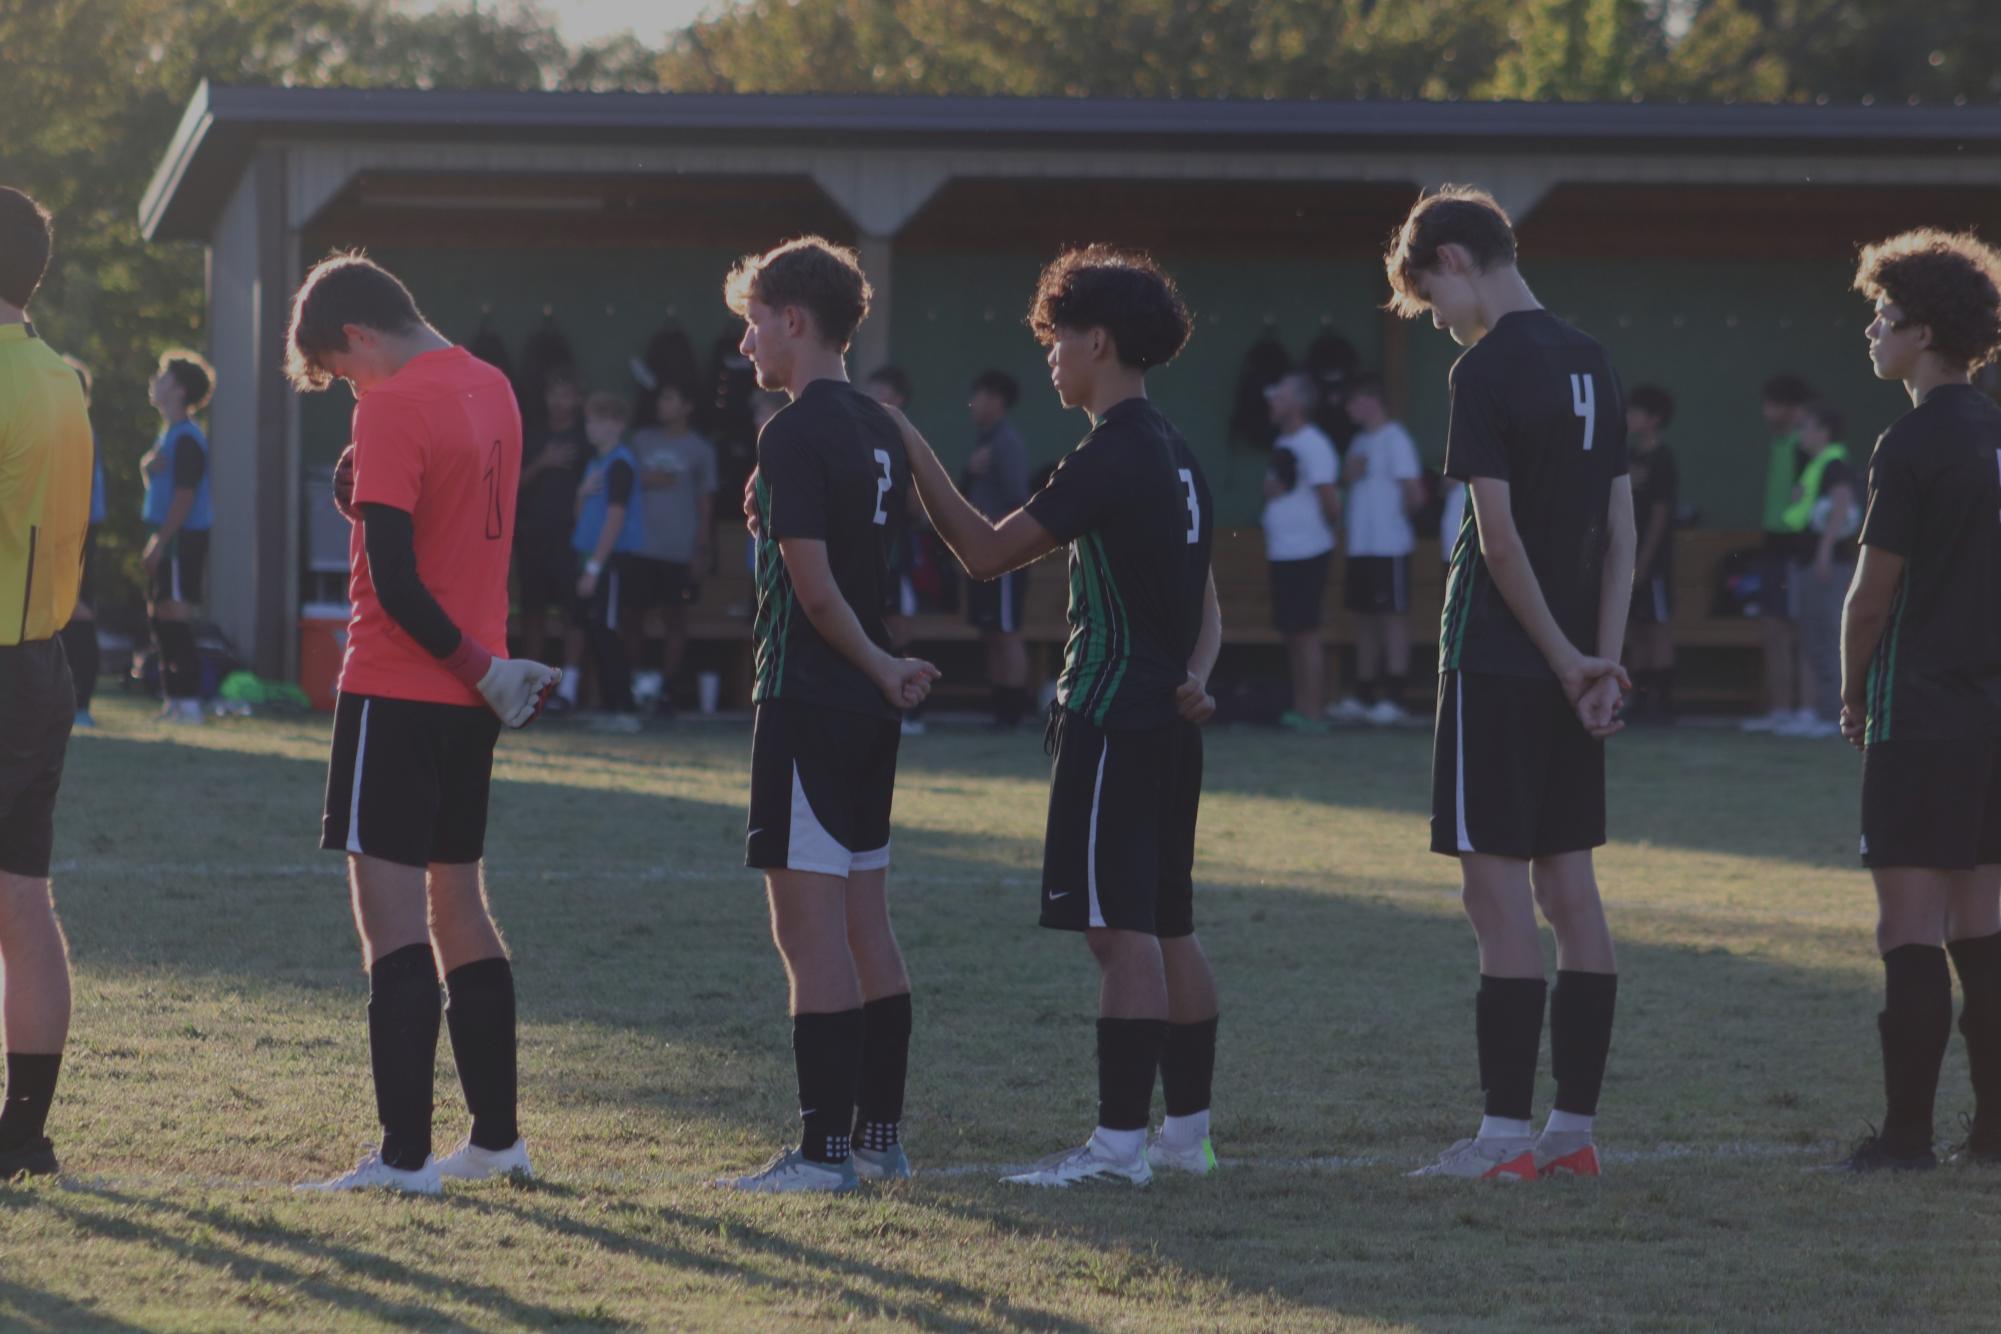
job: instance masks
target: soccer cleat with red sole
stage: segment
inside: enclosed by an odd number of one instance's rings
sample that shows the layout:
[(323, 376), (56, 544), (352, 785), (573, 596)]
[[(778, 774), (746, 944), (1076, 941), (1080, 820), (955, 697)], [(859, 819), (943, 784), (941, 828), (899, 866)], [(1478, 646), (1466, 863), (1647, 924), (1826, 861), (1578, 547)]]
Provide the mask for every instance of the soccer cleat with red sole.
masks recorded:
[(1534, 1157), (1538, 1176), (1544, 1179), (1563, 1175), (1595, 1178), (1601, 1176), (1601, 1163), (1589, 1133), (1571, 1132), (1545, 1132), (1536, 1143)]
[(1457, 1142), (1434, 1162), (1410, 1174), (1414, 1177), (1445, 1177), (1509, 1182), (1535, 1180), (1537, 1173), (1532, 1140), (1526, 1137), (1470, 1138)]

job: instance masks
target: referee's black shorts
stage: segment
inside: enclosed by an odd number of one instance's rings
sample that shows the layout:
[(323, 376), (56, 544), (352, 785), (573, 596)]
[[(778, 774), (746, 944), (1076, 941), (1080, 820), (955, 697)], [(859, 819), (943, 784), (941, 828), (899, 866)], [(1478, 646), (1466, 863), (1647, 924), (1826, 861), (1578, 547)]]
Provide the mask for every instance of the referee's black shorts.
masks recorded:
[(0, 647), (0, 871), (33, 879), (48, 877), (53, 845), (53, 819), (75, 707), (73, 680), (59, 637)]

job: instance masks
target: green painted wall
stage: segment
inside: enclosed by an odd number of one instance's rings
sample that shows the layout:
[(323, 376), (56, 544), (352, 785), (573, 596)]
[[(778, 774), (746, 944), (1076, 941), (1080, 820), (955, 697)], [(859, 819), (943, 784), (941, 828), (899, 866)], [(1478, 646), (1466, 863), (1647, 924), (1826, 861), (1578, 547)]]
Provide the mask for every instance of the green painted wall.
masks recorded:
[[(1759, 527), (1768, 439), (1760, 414), (1760, 385), (1781, 369), (1803, 374), (1845, 412), (1855, 455), (1864, 456), (1878, 434), (1910, 404), (1900, 388), (1873, 379), (1862, 333), (1870, 318), (1868, 305), (1847, 289), (1853, 268), (1842, 263), (1648, 262), (1561, 260), (1524, 262), (1530, 283), (1545, 304), (1606, 344), (1626, 386), (1659, 382), (1675, 396), (1678, 415), (1667, 436), (1679, 463), (1684, 503), (1696, 505), (1703, 528)], [(1447, 373), (1459, 350), (1446, 335), (1420, 320), (1412, 330), (1410, 424), (1427, 461), (1442, 460), (1447, 422)]]
[[(1684, 494), (1707, 527), (1756, 527), (1764, 468), (1758, 386), (1776, 369), (1804, 373), (1845, 410), (1859, 451), (1907, 405), (1900, 389), (1871, 378), (1861, 336), (1868, 308), (1846, 288), (1851, 270), (1839, 263), (1628, 262), (1559, 259), (1528, 264), (1530, 281), (1548, 305), (1607, 343), (1627, 385), (1655, 379), (1676, 394), (1679, 415), (1669, 435), (1681, 460)], [(670, 305), (705, 359), (710, 342), (735, 326), (720, 297), (721, 279), (737, 255), (727, 249), (458, 249), (395, 247), (374, 254), (409, 282), (426, 312), (451, 338), (470, 339), (484, 305), (515, 352), (550, 303), (592, 383), (630, 389), (625, 361), (665, 319)], [(1372, 365), (1381, 359), (1380, 274), (1374, 261), (1162, 254), (1197, 316), (1197, 330), (1182, 358), (1155, 377), (1153, 393), (1208, 464), (1224, 526), (1255, 522), (1263, 458), (1226, 449), (1226, 420), (1242, 356), (1269, 321), (1297, 357), (1328, 320)], [(1082, 414), (1062, 412), (1047, 384), (1043, 354), (1022, 322), (1043, 253), (948, 253), (924, 251), (900, 255), (894, 279), (892, 353), (917, 382), (914, 417), (952, 464), (969, 448), (963, 391), (974, 375), (992, 365), (1014, 373), (1025, 389), (1017, 421), (1038, 464), (1059, 458), (1088, 429)], [(1446, 374), (1458, 348), (1419, 320), (1411, 326), (1409, 423), (1428, 461), (1442, 459), (1446, 424)], [(330, 463), (347, 437), (351, 399), (340, 390), (306, 398), (302, 411), (307, 463)]]

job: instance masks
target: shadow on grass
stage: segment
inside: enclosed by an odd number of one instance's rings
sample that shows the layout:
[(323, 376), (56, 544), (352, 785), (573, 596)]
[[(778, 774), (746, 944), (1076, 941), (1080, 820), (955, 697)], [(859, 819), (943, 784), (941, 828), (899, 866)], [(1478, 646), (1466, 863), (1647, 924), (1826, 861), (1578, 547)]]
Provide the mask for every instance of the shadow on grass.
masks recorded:
[[(97, 1309), (92, 1302), (76, 1301), (0, 1274), (0, 1327), (11, 1331), (64, 1332), (85, 1329), (112, 1331), (140, 1331), (146, 1327), (126, 1322)], [(0, 1191), (0, 1208), (4, 1208), (5, 1191)]]
[[(658, 1037), (695, 1050), (676, 1083), (643, 1066), (591, 1070), (595, 1089), (641, 1116), (740, 1128), (750, 1119), (790, 1120), (782, 986), (754, 876), (733, 865), (743, 826), (740, 789), (721, 783), (710, 800), (512, 780), (496, 785), (492, 837), (496, 909), (516, 948), (525, 1036), (554, 1025)], [(1478, 1103), (1471, 1026), (1476, 969), (1470, 932), (1451, 910), (1444, 862), (1437, 882), (1385, 881), (1379, 896), (1240, 887), (1200, 897), (1197, 910), (1224, 989), (1225, 1039), (1217, 1074), (1219, 1144), (1226, 1155), (1295, 1157), (1432, 1150), (1460, 1135)], [(261, 982), (363, 994), (336, 857), (278, 824), (318, 810), (318, 763), (94, 738), (65, 811), (84, 868), (60, 887), (73, 939), (86, 967), (149, 969), (254, 993)], [(918, 992), (911, 1098), (914, 1151), (958, 1161), (1023, 1161), (1062, 1146), (1050, 1134), (1081, 1138), (1092, 1122), (1093, 973), (1082, 945), (1034, 928), (1036, 891), (1019, 880), (1028, 841), (900, 829), (895, 907)], [(1748, 1125), (1764, 1138), (1823, 1140), (1871, 1102), (1867, 1025), (1874, 987), (1842, 972), (1703, 948), (1628, 942), (1605, 1125), (1623, 1143), (1734, 1138)], [(1185, 1271), (1335, 1311), (1336, 1297), (1310, 1273), (1233, 1270), (1230, 1250), (1051, 1196), (999, 1207), (955, 1185), (912, 1202), (985, 1222), (1033, 1226), (1094, 1243), (1150, 1247)], [(858, 1282), (898, 1291), (902, 1319), (987, 1299), (964, 1285), (857, 1260), (753, 1227), (742, 1234), (751, 1250), (800, 1258), (856, 1301)], [(659, 1263), (724, 1273), (734, 1267), (709, 1255), (572, 1217), (532, 1196), (467, 1204)], [(1772, 825), (1767, 770), (1715, 771), (1676, 736), (1636, 756), (1689, 767), (1662, 808), (1720, 801), (1745, 806), (1761, 827)], [(218, 832), (188, 830), (184, 804), (161, 799), (154, 772), (167, 751), (175, 782), (229, 806), (236, 818)], [(1226, 744), (1216, 791), (1260, 795), (1289, 781), (1269, 758)], [(218, 883), (174, 864), (306, 862), (319, 856), (327, 877)], [(229, 1249), (89, 1210), (93, 1226), (221, 1266)], [(249, 1241), (314, 1255), (318, 1238), (230, 1218), (206, 1223)], [(578, 1320), (576, 1313), (450, 1288), (498, 1320)], [(350, 1247), (348, 1262), (441, 1298), (440, 1280)], [(1385, 809), (1380, 791), (1408, 779), (1349, 774), (1325, 785), (1365, 809)], [(422, 1321), (424, 1307), (348, 1291), (354, 1309), (388, 1321)], [(136, 866), (159, 861), (158, 886), (91, 873), (93, 861)], [(593, 866), (637, 850), (661, 877), (594, 874)], [(552, 863), (578, 850), (574, 871), (540, 879), (511, 876), (508, 867)], [(1817, 791), (1787, 791), (1785, 811), (1824, 818)], [(1410, 767), (1407, 738), (1378, 738), (1372, 756)], [(203, 1212), (102, 1191), (105, 1206)], [(662, 1224), (713, 1227), (715, 1220), (631, 1206)], [(916, 756), (905, 770), (922, 782), (959, 771)], [(1829, 1106), (1816, 1095), (1832, 1086), (1857, 1089), (1853, 1107)], [(292, 1266), (269, 1260), (271, 1282), (303, 1283)], [(532, 1096), (560, 1098), (566, 1082), (555, 1076)], [(1822, 953), (1841, 946), (1839, 931), (1812, 939)]]

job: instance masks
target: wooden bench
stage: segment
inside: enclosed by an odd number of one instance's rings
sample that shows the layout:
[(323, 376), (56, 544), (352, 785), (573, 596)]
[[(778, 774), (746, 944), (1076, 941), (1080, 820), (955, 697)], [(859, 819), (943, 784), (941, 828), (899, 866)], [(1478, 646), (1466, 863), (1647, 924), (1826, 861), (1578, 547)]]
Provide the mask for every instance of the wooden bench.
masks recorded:
[[(1729, 552), (1758, 545), (1758, 533), (1729, 530), (1689, 530), (1676, 533), (1674, 637), (1685, 662), (1679, 692), (1686, 703), (1705, 708), (1750, 708), (1762, 686), (1756, 654), (1762, 642), (1759, 624), (1745, 618), (1720, 618), (1709, 615), (1719, 569)], [(1261, 530), (1242, 527), (1217, 533), (1212, 561), (1225, 625), (1225, 652), (1238, 675), (1259, 670), (1282, 676), (1281, 637), (1271, 626), (1269, 577)], [(754, 603), (753, 581), (739, 559), (703, 582), (700, 601), (689, 612), (691, 655), (721, 671), (725, 705), (745, 707), (751, 673), (750, 610)], [(1031, 568), (1023, 626), (1034, 680), (1047, 680), (1055, 674), (1066, 635), (1067, 577), (1060, 552)], [(1443, 596), (1444, 570), (1437, 540), (1421, 540), (1412, 560), (1410, 622), (1418, 653), (1414, 674), (1422, 678), (1429, 668)], [(919, 652), (959, 651), (961, 660), (977, 664), (978, 631), (968, 625), (962, 611), (925, 613), (909, 619), (909, 642)], [(1327, 642), (1338, 649), (1354, 644), (1353, 619), (1341, 604), (1342, 572), (1338, 556), (1328, 584), (1323, 622)], [(950, 684), (941, 683), (940, 698), (949, 702), (968, 702), (985, 689), (976, 670), (953, 672)]]

